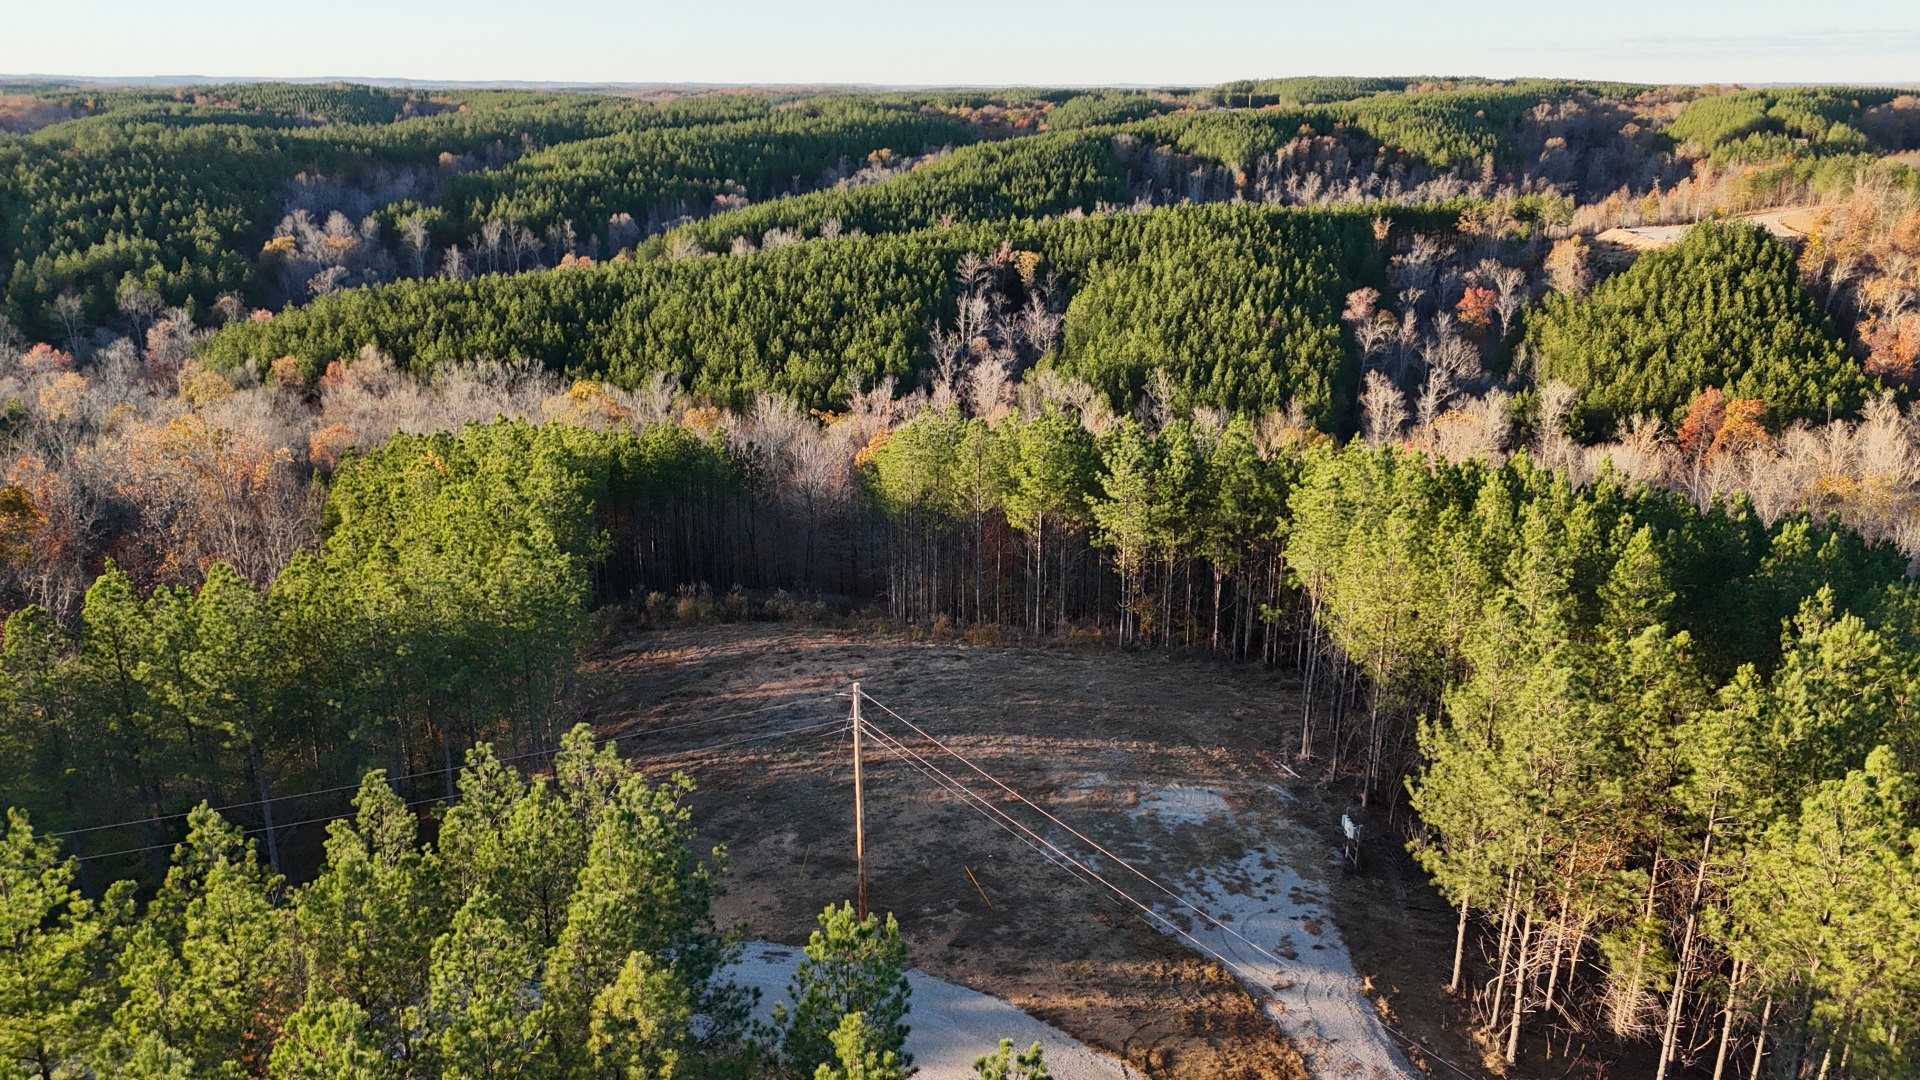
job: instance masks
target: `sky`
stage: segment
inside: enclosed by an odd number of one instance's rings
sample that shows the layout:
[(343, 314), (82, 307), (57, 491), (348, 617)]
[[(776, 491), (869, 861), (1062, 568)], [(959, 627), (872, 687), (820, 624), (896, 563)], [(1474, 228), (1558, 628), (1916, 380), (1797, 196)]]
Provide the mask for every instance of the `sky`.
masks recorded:
[(912, 0), (653, 2), (647, 0), (333, 0), (325, 3), (224, 0), (0, 0), (0, 73), (91, 76), (368, 77), (453, 81), (847, 83), (964, 85), (1211, 84), (1237, 78), (1319, 74), (1556, 76), (1650, 82), (1920, 82), (1920, 3), (1915, 0), (1671, 0), (1420, 2), (1416, 0), (1319, 0), (1315, 2), (1002, 0), (936, 4)]

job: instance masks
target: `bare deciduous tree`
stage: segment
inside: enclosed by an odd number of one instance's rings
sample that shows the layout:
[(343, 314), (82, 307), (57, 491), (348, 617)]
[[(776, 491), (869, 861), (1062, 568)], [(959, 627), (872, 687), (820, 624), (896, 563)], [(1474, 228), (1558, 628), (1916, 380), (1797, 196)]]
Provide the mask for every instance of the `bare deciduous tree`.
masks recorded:
[(1366, 373), (1361, 401), (1363, 437), (1373, 446), (1398, 441), (1406, 425), (1407, 411), (1404, 397), (1392, 381), (1378, 371)]
[(414, 278), (426, 277), (426, 255), (431, 241), (424, 214), (416, 211), (402, 218), (399, 225), (403, 241), (411, 260)]

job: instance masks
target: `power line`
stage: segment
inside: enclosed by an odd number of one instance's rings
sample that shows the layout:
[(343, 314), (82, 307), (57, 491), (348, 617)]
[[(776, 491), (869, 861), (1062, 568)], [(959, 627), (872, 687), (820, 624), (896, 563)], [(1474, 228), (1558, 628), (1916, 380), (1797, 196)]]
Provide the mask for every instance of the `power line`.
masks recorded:
[[(1266, 981), (1237, 960), (1206, 944), (1162, 913), (1118, 886), (1052, 842), (1017, 820), (886, 732), (869, 724), (868, 729), (888, 750), (912, 764), (937, 785), (961, 795), (963, 804), (983, 815), (1071, 874), (1075, 871), (1112, 892), (1192, 946), (1197, 951), (1225, 967), (1249, 987), (1265, 987)], [(1343, 1047), (1335, 1047), (1357, 1065), (1367, 1069), (1368, 1064)], [(1311, 999), (1303, 995), (1302, 1004), (1311, 1017)], [(1285, 967), (1276, 957), (1276, 966)], [(1456, 1066), (1437, 1058), (1458, 1071)]]
[(1017, 801), (1033, 809), (1051, 822), (1104, 856), (1162, 892), (1190, 911), (1279, 964), (1281, 958), (1144, 872), (1033, 802), (889, 707), (868, 695), (869, 700), (914, 732), (992, 783)]
[[(982, 812), (979, 808), (970, 806), (980, 796), (961, 785), (952, 785), (938, 776), (932, 767), (921, 763), (922, 759), (889, 735), (868, 723), (868, 730), (880, 740), (882, 747), (941, 789), (960, 793), (962, 800), (977, 812)], [(984, 812), (982, 816), (1057, 867), (1073, 872), (1072, 864), (1035, 843), (1013, 827), (1007, 824), (996, 813)]]
[[(76, 861), (83, 862), (129, 855), (176, 847), (177, 843), (163, 843), (98, 854), (74, 857)], [(327, 822), (353, 816), (357, 811), (345, 812), (320, 816), (283, 824), (278, 823), (274, 826), (276, 830), (304, 825)], [(437, 795), (405, 802), (403, 806), (410, 809), (428, 803), (441, 801), (449, 797), (444, 795)], [(255, 835), (266, 831), (264, 827), (242, 830), (241, 835), (246, 836)]]
[[(671, 755), (687, 755), (687, 753), (700, 753), (709, 749), (723, 749), (790, 736), (801, 734), (836, 724), (846, 724), (836, 717), (830, 721), (791, 728), (777, 732), (766, 732), (745, 738), (737, 738), (691, 748), (668, 751)], [(781, 703), (781, 705), (769, 705), (764, 709), (754, 709), (748, 713), (734, 713), (725, 717), (709, 717), (703, 721), (695, 721), (685, 724), (673, 724), (664, 728), (648, 728), (639, 732), (627, 732), (621, 736), (611, 736), (607, 742), (617, 742), (623, 738), (630, 738), (696, 726), (759, 713), (778, 707), (786, 707), (792, 703)], [(156, 851), (162, 847), (173, 847), (178, 842), (167, 842), (167, 844), (149, 844), (143, 847), (126, 847), (117, 851), (103, 851), (97, 855), (77, 855), (77, 859), (86, 863), (95, 859), (110, 859), (116, 855), (135, 855), (144, 851)], [(135, 824), (147, 824), (151, 822), (172, 821), (181, 817), (188, 817), (192, 811), (183, 811), (174, 815), (164, 815), (113, 824), (97, 824), (86, 830), (77, 830), (77, 832), (97, 832), (103, 828), (126, 828)], [(359, 790), (360, 784), (345, 784), (336, 788), (322, 788), (313, 792), (295, 792), (286, 796), (277, 796), (266, 801), (280, 801), (280, 799), (298, 799), (351, 790)], [(303, 821), (277, 822), (272, 826), (275, 831), (320, 821), (332, 821), (353, 815), (353, 810)], [(525, 761), (531, 757), (554, 757), (560, 753), (556, 749), (540, 749), (498, 758), (494, 761)], [(427, 773), (412, 773), (388, 777), (390, 784), (418, 776), (435, 776), (445, 773), (445, 769), (433, 769)], [(431, 798), (418, 799), (406, 805), (418, 805), (442, 799), (456, 798), (458, 792), (448, 792)], [(246, 805), (262, 805), (258, 798), (250, 803), (233, 803), (228, 807), (213, 807), (213, 812), (218, 813)], [(243, 831), (250, 836), (268, 831), (264, 825)], [(73, 836), (73, 832), (48, 832), (49, 838), (60, 838), (60, 836)]]
[[(756, 715), (802, 704), (797, 700), (781, 702), (753, 709), (664, 726), (624, 732), (610, 736), (606, 741), (616, 743), (626, 739), (665, 733)], [(227, 804), (210, 808), (218, 813), (358, 789), (361, 784), (357, 783), (284, 794), (267, 798)], [(42, 834), (54, 838), (63, 838), (107, 830), (159, 823), (188, 817), (192, 810)], [(445, 774), (448, 770), (442, 767), (388, 777), (389, 783)], [(495, 758), (502, 763), (523, 761), (531, 758), (554, 755), (556, 751), (547, 749)]]
[[(1257, 986), (1265, 986), (1264, 981), (1247, 969), (1244, 965), (1202, 942), (1142, 901), (1121, 889), (1065, 852), (1060, 848), (1009, 816), (963, 784), (955, 780), (893, 737), (868, 723), (868, 728), (890, 751), (898, 755), (904, 752), (927, 766), (921, 772), (933, 780), (932, 773), (936, 773), (948, 782), (940, 785), (962, 794), (963, 802), (968, 802), (970, 807), (994, 820), (992, 814), (1010, 821), (1017, 828), (1038, 840), (1065, 862), (1064, 868), (1071, 866), (1070, 873), (1075, 870), (1104, 886), (1132, 904), (1154, 920), (1167, 927), (1190, 944), (1198, 951), (1211, 958), (1239, 976), (1244, 982)], [(1376, 1016), (1375, 1020), (1381, 1027), (1410, 1048), (1444, 1065), (1468, 1080), (1475, 1080), (1473, 1076), (1450, 1061), (1415, 1042), (1412, 1038)], [(1270, 957), (1277, 966), (1284, 969), (1286, 965), (1281, 959), (1254, 943), (1247, 943), (1257, 951)], [(1344, 1048), (1328, 1044), (1364, 1068), (1369, 1065)], [(1303, 995), (1302, 1003), (1311, 1016), (1311, 1001)], [(1218, 920), (1202, 911), (1204, 916), (1216, 925), (1220, 925)], [(963, 761), (967, 760), (948, 749), (946, 752)], [(1130, 864), (1108, 855), (1130, 869), (1134, 869)], [(995, 820), (1003, 830), (1012, 831), (1007, 825)], [(1063, 864), (1050, 856), (1048, 861), (1054, 861), (1058, 866)], [(1028, 841), (1026, 846), (1035, 847), (1033, 843)], [(1235, 934), (1244, 941), (1244, 936)], [(889, 713), (893, 712), (882, 705)], [(1023, 799), (1030, 806), (1034, 805)], [(1016, 835), (1018, 839), (1026, 840)]]
[[(1244, 944), (1283, 970), (1288, 966), (1286, 961), (1102, 846), (1024, 796), (883, 703), (863, 692), (863, 697), (889, 715), (1014, 798), (1114, 862), (1148, 882), (1192, 912)], [(1198, 950), (1242, 976), (1247, 981), (1258, 984), (1262, 981), (1250, 977), (1243, 966), (1204, 944), (1141, 901), (1107, 881), (1051, 843), (1015, 821), (1015, 825), (1070, 862), (1078, 869), (1169, 927)], [(1376, 1015), (1375, 1022), (1409, 1049), (1414, 1050), (1469, 1080), (1474, 1077), (1456, 1064), (1424, 1046)], [(1013, 821), (1007, 814), (927, 762), (928, 767), (993, 813)], [(886, 743), (891, 743), (919, 758), (918, 754), (868, 721), (865, 725)], [(1338, 1048), (1358, 1065), (1367, 1065), (1345, 1048)], [(1310, 1015), (1311, 1000), (1303, 1000)]]
[[(1209, 946), (1153, 908), (1116, 885), (989, 802), (889, 734), (868, 723), (867, 728), (891, 752), (905, 760), (937, 785), (960, 794), (964, 803), (1010, 833), (1016, 828), (1046, 846), (1044, 851), (1018, 833), (1013, 835), (1071, 874), (1076, 871), (1110, 890), (1189, 943), (1194, 948), (1239, 976), (1243, 983), (1264, 987), (1265, 982), (1238, 961)], [(1412, 1041), (1410, 1037), (1375, 1017), (1382, 1029), (1469, 1080), (1476, 1080), (1456, 1065)], [(1328, 1044), (1364, 1069), (1370, 1066), (1346, 1048)], [(1278, 968), (1287, 966), (1280, 959), (1253, 943), (1248, 944), (1273, 959)], [(1311, 1001), (1303, 994), (1302, 1002), (1311, 1016)], [(945, 750), (953, 757), (967, 760), (950, 750)], [(1131, 865), (1108, 855), (1130, 869)], [(1207, 914), (1208, 919), (1218, 925), (1218, 920)], [(996, 817), (1012, 824), (1010, 828)]]
[(1064, 862), (1134, 906), (1150, 918), (1166, 926), (1198, 950), (1251, 979), (1242, 966), (1207, 946), (1164, 915), (1131, 895), (1040, 834), (1002, 810), (892, 736), (869, 724), (869, 729), (891, 750), (911, 755), (940, 778), (949, 789), (972, 799), (975, 810), (996, 816), (1049, 850)]
[(839, 718), (784, 731), (745, 737), (683, 750), (664, 751), (667, 756), (675, 756), (731, 747), (769, 740), (777, 739), (830, 727), (836, 729), (823, 734), (836, 735), (852, 729), (849, 723)]
[[(873, 701), (877, 706), (904, 725), (999, 788), (1017, 801), (1027, 806), (1101, 855), (1129, 871), (1161, 892), (1192, 913), (1252, 950), (1276, 967), (1283, 969), (1288, 965), (1286, 960), (1146, 873), (1027, 798), (946, 744), (881, 702)], [(1305, 1009), (1311, 1015), (1312, 1011), (1311, 1000), (1302, 998)]]
[[(658, 727), (650, 727), (635, 731), (624, 731), (609, 737), (612, 741), (645, 735), (649, 735), (702, 726), (727, 720), (737, 719), (795, 706), (801, 704), (801, 700), (790, 700), (746, 710)], [(801, 698), (818, 697), (814, 694), (797, 696)]]
[[(836, 719), (783, 732), (771, 733), (746, 739), (732, 740), (694, 748), (679, 753), (694, 753), (707, 750), (722, 749), (749, 743), (811, 733), (816, 738), (838, 735), (849, 729), (844, 720)], [(75, 861), (86, 862), (177, 847), (177, 842), (157, 844), (85, 856), (71, 856)], [(303, 825), (328, 822), (354, 816), (358, 811), (351, 810), (287, 823), (275, 823), (275, 831)], [(455, 795), (443, 794), (412, 800), (404, 804), (407, 809), (434, 802), (450, 801)], [(241, 835), (257, 835), (266, 832), (265, 826), (242, 830)], [(830, 731), (817, 731), (828, 726), (835, 729)]]

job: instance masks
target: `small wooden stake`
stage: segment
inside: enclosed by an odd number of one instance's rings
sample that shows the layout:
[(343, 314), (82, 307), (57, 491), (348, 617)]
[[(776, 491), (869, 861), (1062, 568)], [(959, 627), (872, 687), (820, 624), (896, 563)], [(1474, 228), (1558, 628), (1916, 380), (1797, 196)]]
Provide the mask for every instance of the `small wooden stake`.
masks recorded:
[(963, 869), (990, 910), (994, 907), (975, 876), (969, 867), (963, 865)]

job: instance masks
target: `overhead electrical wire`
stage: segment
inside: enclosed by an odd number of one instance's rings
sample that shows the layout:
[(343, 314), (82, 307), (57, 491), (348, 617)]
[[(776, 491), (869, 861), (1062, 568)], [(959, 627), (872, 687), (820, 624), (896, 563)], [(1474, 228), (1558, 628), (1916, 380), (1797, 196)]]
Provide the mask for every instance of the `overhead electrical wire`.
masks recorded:
[[(796, 700), (776, 703), (752, 709), (663, 726), (623, 732), (608, 737), (605, 741), (617, 743), (623, 740), (693, 728), (801, 705), (804, 701)], [(170, 821), (188, 817), (192, 810), (45, 833), (47, 837), (62, 838), (102, 831)], [(219, 813), (357, 789), (358, 783), (277, 795), (267, 798), (226, 804), (210, 808)], [(495, 758), (500, 762), (508, 763), (555, 755), (556, 751), (549, 748)], [(387, 777), (389, 783), (445, 774), (448, 770), (444, 767)]]
[[(962, 801), (991, 820), (1002, 818), (1013, 826), (994, 822), (1010, 832), (1017, 828), (1067, 864), (1119, 896), (1251, 985), (1265, 987), (1267, 981), (1248, 971), (1245, 965), (1200, 941), (1150, 905), (1123, 890), (1056, 845), (1012, 817), (967, 786), (939, 769), (895, 736), (877, 727), (870, 717), (862, 717), (863, 730), (874, 735), (884, 748), (897, 755), (910, 755), (924, 776), (961, 795)], [(1184, 907), (1284, 970), (1289, 961), (1251, 939), (1038, 805), (942, 741), (862, 690), (860, 696), (1025, 806), (1164, 893)], [(1454, 1062), (1424, 1046), (1401, 1030), (1375, 1015), (1373, 1019), (1408, 1051), (1417, 1053), (1470, 1080), (1474, 1077)], [(1331, 1046), (1363, 1068), (1369, 1065), (1344, 1047)], [(1302, 1002), (1311, 1016), (1311, 1001)]]
[[(840, 735), (850, 728), (845, 720), (836, 719), (789, 730), (740, 739), (728, 740), (674, 753), (687, 754), (730, 748), (749, 743), (802, 735), (818, 738)], [(176, 847), (178, 843), (163, 843), (102, 853), (71, 857), (80, 862), (123, 856)], [(275, 831), (303, 825), (334, 821), (354, 816), (358, 811), (349, 810), (343, 812), (274, 825)], [(416, 799), (403, 804), (408, 808), (449, 800), (458, 796), (453, 792)], [(242, 835), (256, 835), (266, 832), (263, 826), (242, 830)]]

